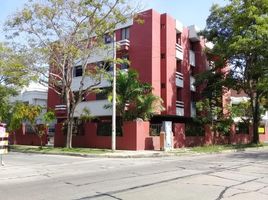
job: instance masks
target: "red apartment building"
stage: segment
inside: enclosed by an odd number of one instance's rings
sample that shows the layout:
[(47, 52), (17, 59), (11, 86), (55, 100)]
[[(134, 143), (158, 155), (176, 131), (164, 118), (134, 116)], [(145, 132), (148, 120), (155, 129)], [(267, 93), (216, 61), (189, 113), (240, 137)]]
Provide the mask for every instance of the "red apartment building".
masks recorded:
[[(197, 27), (193, 26), (184, 27), (180, 22), (167, 14), (161, 14), (153, 10), (149, 10), (139, 13), (145, 23), (140, 24), (132, 20), (127, 23), (116, 30), (116, 38), (117, 42), (121, 47), (117, 52), (117, 56), (128, 58), (131, 63), (131, 68), (136, 69), (139, 73), (140, 80), (151, 84), (154, 88), (153, 93), (163, 99), (165, 110), (160, 114), (153, 117), (150, 124), (158, 124), (164, 121), (173, 121), (174, 147), (190, 146), (200, 144), (205, 144), (207, 139), (206, 135), (201, 137), (185, 136), (185, 122), (196, 114), (195, 103), (200, 97), (199, 89), (194, 86), (194, 75), (208, 69), (208, 63), (204, 50), (206, 45), (205, 40), (199, 37)], [(97, 131), (98, 127), (98, 123), (89, 123), (84, 128), (84, 135), (73, 136), (73, 146), (88, 147), (110, 148), (111, 140), (110, 136), (98, 136)], [(159, 149), (159, 136), (151, 136), (147, 133), (141, 132), (142, 137), (130, 135), (124, 132), (122, 137), (117, 137), (117, 149)], [(109, 102), (104, 98), (97, 94), (92, 94), (87, 96), (86, 101), (80, 103), (76, 111), (77, 117), (84, 107), (89, 108), (92, 114), (102, 119), (111, 119), (112, 111), (102, 107)], [(48, 107), (55, 109), (57, 114), (58, 122), (55, 133), (55, 146), (63, 146), (65, 140), (61, 128), (61, 123), (64, 118), (64, 105), (62, 105), (59, 97), (49, 88), (48, 95)], [(76, 65), (74, 75), (74, 81), (72, 86), (75, 91), (81, 75), (81, 68)], [(91, 57), (89, 63), (100, 62), (105, 58), (99, 54)], [(108, 87), (109, 83), (103, 80), (99, 87)], [(249, 136), (236, 141), (245, 142), (251, 141)], [(110, 41), (108, 37), (106, 45), (111, 45)], [(135, 140), (135, 145), (130, 143)], [(146, 131), (149, 125), (145, 125)], [(228, 140), (223, 137), (222, 141)]]

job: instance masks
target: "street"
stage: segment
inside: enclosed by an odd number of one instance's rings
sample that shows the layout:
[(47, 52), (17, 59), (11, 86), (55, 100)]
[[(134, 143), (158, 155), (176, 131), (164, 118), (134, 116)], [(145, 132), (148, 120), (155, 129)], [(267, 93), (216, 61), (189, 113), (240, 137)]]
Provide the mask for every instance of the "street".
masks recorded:
[(5, 166), (0, 167), (0, 200), (32, 200), (51, 199), (59, 200), (63, 199), (72, 200), (94, 199), (101, 200), (132, 200), (136, 199), (140, 200), (145, 199), (151, 200), (174, 199), (181, 199), (185, 200), (190, 199), (219, 200), (232, 199), (248, 199), (261, 200), (268, 199), (268, 150), (263, 150), (233, 153), (170, 157), (158, 158), (89, 158), (65, 156), (11, 153), (4, 156)]

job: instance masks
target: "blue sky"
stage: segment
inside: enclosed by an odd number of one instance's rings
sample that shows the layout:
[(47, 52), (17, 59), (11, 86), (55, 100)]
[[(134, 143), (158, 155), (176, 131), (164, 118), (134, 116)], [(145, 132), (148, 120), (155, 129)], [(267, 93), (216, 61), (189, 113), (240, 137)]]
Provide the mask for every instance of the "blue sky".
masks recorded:
[[(180, 21), (186, 26), (194, 24), (201, 28), (205, 28), (206, 19), (209, 14), (209, 10), (212, 4), (215, 3), (222, 5), (226, 4), (226, 0), (141, 0), (141, 1), (146, 9), (152, 8), (161, 13), (167, 13)], [(1, 31), (0, 36), (0, 40), (3, 40), (2, 26), (7, 17), (13, 13), (18, 9), (20, 9), (27, 0), (0, 0), (1, 9), (0, 16), (0, 25)]]

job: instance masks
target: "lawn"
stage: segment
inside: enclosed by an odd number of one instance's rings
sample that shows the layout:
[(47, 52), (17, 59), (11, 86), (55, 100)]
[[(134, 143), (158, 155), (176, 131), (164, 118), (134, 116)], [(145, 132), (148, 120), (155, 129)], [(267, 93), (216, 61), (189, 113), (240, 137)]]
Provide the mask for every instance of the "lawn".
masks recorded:
[(21, 152), (28, 153), (43, 153), (50, 154), (48, 153), (54, 154), (58, 154), (56, 153), (63, 154), (102, 154), (111, 152), (111, 150), (106, 149), (102, 149), (84, 148), (74, 148), (68, 149), (70, 148), (50, 147), (44, 147), (41, 149), (40, 147), (36, 146), (18, 145), (13, 145), (11, 146), (10, 147), (11, 151)]
[(174, 152), (181, 153), (189, 152), (196, 153), (218, 153), (223, 151), (234, 150), (240, 150), (242, 151), (246, 149), (247, 148), (256, 148), (261, 147), (268, 146), (267, 144), (239, 144), (235, 145), (211, 145), (205, 146), (191, 147), (184, 149), (178, 149), (174, 150)]

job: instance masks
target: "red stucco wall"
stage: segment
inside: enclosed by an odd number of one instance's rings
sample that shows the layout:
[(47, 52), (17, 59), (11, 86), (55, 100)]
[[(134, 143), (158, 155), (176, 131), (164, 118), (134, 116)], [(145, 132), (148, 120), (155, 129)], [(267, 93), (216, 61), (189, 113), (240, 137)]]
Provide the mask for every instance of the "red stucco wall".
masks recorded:
[[(159, 141), (158, 137), (149, 136), (149, 122), (132, 121), (134, 122), (125, 122), (123, 126), (123, 136), (117, 136), (116, 141), (116, 148), (123, 150), (140, 150), (159, 149)], [(111, 136), (97, 136), (97, 123), (87, 123), (85, 126), (85, 135), (73, 136), (73, 144), (72, 142), (73, 147), (83, 147), (96, 148), (111, 149)], [(62, 133), (61, 129), (62, 125), (57, 123), (56, 128), (54, 143), (54, 147), (61, 147), (65, 146), (66, 136)]]

